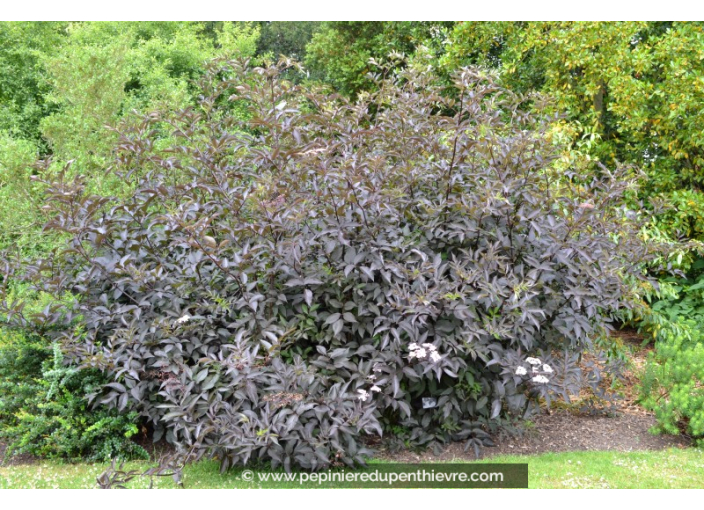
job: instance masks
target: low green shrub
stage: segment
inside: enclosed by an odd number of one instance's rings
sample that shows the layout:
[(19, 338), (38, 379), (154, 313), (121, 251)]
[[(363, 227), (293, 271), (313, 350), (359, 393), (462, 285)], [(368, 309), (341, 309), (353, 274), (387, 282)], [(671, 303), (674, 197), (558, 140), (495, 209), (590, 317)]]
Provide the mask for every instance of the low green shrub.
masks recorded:
[(682, 251), (673, 250), (668, 256), (668, 264), (678, 269), (677, 276), (661, 277), (656, 286), (644, 289), (645, 300), (637, 313), (629, 318), (645, 337), (645, 343), (653, 343), (654, 349), (650, 354), (643, 372), (639, 389), (641, 402), (646, 408), (654, 412), (658, 421), (655, 432), (674, 434), (685, 433), (700, 441), (704, 436), (704, 338), (702, 331), (704, 320), (704, 260), (702, 256), (701, 243), (691, 242), (686, 244), (689, 249), (685, 258)]
[(58, 344), (54, 344), (53, 348), (47, 348), (46, 341), (0, 329), (0, 439), (8, 443), (7, 454), (28, 454), (39, 457), (72, 460), (83, 459), (105, 461), (115, 458), (147, 458), (146, 451), (129, 439), (138, 432), (138, 413), (119, 413), (108, 408), (92, 409), (86, 396), (100, 389), (107, 381), (98, 370), (82, 370), (74, 366), (66, 366)]
[(41, 377), (42, 365), (48, 356), (46, 343), (31, 335), (27, 336), (0, 327), (0, 428), (17, 425), (17, 415), (23, 407), (25, 403), (36, 396), (38, 387), (37, 378)]
[(659, 425), (659, 431), (671, 434), (686, 433), (700, 442), (704, 441), (704, 336), (701, 329), (701, 324), (692, 320), (681, 320), (659, 328), (654, 352), (649, 358), (641, 382), (641, 397), (643, 405), (655, 412)]

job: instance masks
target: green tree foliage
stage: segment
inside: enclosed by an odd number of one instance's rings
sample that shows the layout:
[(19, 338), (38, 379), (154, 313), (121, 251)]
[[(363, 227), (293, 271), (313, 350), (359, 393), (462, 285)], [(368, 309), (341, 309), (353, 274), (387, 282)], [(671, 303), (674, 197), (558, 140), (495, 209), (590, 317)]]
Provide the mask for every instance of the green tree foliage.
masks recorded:
[(256, 23), (260, 33), (257, 45), (257, 55), (268, 55), (275, 59), (283, 55), (300, 61), (304, 60), (306, 53), (306, 46), (310, 41), (316, 31), (320, 28), (321, 22), (311, 21), (264, 21)]
[(15, 137), (6, 132), (0, 131), (0, 249), (15, 245), (27, 254), (34, 252), (46, 245), (47, 238), (36, 235), (27, 235), (27, 233), (37, 233), (46, 219), (43, 213), (41, 197), (39, 184), (32, 181), (33, 166), (38, 156), (39, 149), (34, 141)]
[(46, 74), (42, 61), (42, 56), (51, 52), (63, 42), (66, 23), (42, 22), (1, 22), (0, 27), (0, 132), (7, 132), (15, 137), (25, 139), (39, 145), (43, 144), (39, 132), (39, 121), (51, 111), (45, 99), (49, 87), (45, 80)]
[(704, 137), (700, 128), (704, 120), (704, 26), (700, 23), (628, 22), (618, 23), (592, 22), (469, 22), (456, 25), (443, 63), (450, 69), (471, 63), (499, 68), (505, 85), (521, 92), (538, 91), (552, 97), (554, 111), (566, 114), (564, 122), (558, 124), (556, 134), (571, 142), (566, 158), (586, 157), (612, 166), (616, 161), (632, 164), (646, 171), (650, 179), (643, 188), (644, 196), (656, 198), (674, 206), (676, 212), (663, 217), (662, 227), (673, 236), (704, 237), (704, 223), (701, 212), (704, 207), (704, 195), (700, 192), (704, 179)]
[[(108, 176), (101, 170), (109, 166), (117, 137), (109, 127), (129, 120), (134, 111), (148, 111), (160, 108), (178, 108), (195, 103), (193, 83), (203, 72), (205, 62), (218, 56), (251, 56), (255, 54), (258, 29), (250, 24), (223, 22), (209, 32), (203, 23), (181, 22), (86, 22), (65, 24), (0, 23), (0, 65), (5, 70), (0, 79), (0, 126), (6, 126), (0, 132), (0, 249), (15, 245), (24, 251), (50, 245), (49, 239), (39, 235), (37, 228), (45, 219), (42, 212), (42, 186), (29, 180), (33, 174), (54, 174), (68, 167), (69, 173), (87, 175), (90, 188), (99, 193), (128, 193), (129, 189), (120, 181)], [(38, 155), (51, 157), (53, 164), (32, 167)]]
[(192, 83), (202, 72), (204, 62), (217, 56), (252, 56), (256, 47), (257, 31), (249, 26), (226, 23), (215, 32), (215, 41), (203, 35), (203, 27), (198, 24), (182, 22), (126, 23), (118, 22), (80, 23), (70, 27), (66, 41), (60, 50), (44, 59), (52, 89), (47, 98), (57, 106), (57, 112), (42, 120), (42, 133), (50, 143), (55, 156), (62, 160), (79, 158), (79, 167), (85, 160), (89, 170), (97, 165), (103, 165), (116, 138), (104, 127), (116, 125), (119, 120), (134, 110), (147, 111), (162, 106), (177, 108), (194, 103)]
[(453, 22), (324, 22), (307, 47), (305, 62), (315, 76), (329, 83), (338, 91), (351, 96), (362, 90), (368, 90), (373, 87), (373, 81), (366, 75), (375, 68), (370, 63), (370, 59), (384, 60), (392, 52), (412, 55), (418, 45), (427, 45), (440, 51), (446, 31), (452, 26)]

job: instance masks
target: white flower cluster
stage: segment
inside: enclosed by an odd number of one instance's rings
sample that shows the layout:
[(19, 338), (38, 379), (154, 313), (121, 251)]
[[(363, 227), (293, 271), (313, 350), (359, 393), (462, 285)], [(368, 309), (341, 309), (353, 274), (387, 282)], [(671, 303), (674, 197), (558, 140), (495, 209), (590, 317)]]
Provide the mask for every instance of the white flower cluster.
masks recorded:
[(380, 392), (381, 388), (380, 387), (376, 385), (372, 385), (369, 391), (360, 388), (357, 391), (358, 394), (357, 397), (359, 400), (365, 401), (369, 400), (372, 396), (372, 392)]
[(363, 389), (358, 389), (357, 391), (358, 393), (358, 397), (356, 397), (360, 400), (365, 401), (372, 397), (370, 393)]
[[(362, 389), (358, 389), (357, 392), (358, 393), (357, 398), (360, 400), (365, 401), (371, 398), (373, 392), (380, 392), (381, 388), (374, 382), (376, 379), (376, 375), (372, 374), (367, 377), (368, 381), (372, 384), (369, 391)], [(375, 365), (374, 372), (380, 372), (381, 368)]]
[[(553, 374), (554, 372), (551, 366), (542, 362), (539, 358), (526, 357), (525, 362), (532, 366), (532, 373), (531, 382), (538, 384), (548, 384), (550, 381), (546, 374)], [(519, 376), (524, 376), (528, 374), (528, 370), (523, 366), (518, 366), (515, 371), (515, 374)]]
[(182, 324), (188, 322), (191, 318), (192, 317), (187, 314), (186, 314), (181, 317), (175, 320), (176, 324)]
[(430, 360), (435, 363), (439, 361), (443, 357), (437, 353), (437, 348), (432, 344), (428, 343), (424, 343), (420, 346), (416, 343), (410, 343), (409, 346), (410, 353), (409, 355), (409, 359), (423, 359), (429, 356)]

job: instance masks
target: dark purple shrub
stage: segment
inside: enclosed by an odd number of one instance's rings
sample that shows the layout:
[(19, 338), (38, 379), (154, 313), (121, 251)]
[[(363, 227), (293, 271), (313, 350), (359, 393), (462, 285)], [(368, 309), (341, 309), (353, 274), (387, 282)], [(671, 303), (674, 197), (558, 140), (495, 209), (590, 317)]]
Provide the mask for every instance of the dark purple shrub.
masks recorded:
[(75, 310), (47, 310), (42, 320), (75, 326), (61, 328), (65, 350), (84, 365), (104, 370), (114, 380), (96, 400), (106, 405), (138, 411), (173, 442), (223, 458), (223, 467), (259, 459), (290, 467), (321, 468), (336, 462), (359, 463), (369, 452), (360, 440), (364, 435), (406, 431), (405, 439), (419, 445), (464, 438), (475, 445), (485, 442), (487, 427), (506, 417), (525, 415), (539, 397), (574, 394), (587, 379), (577, 365), (579, 356), (629, 301), (629, 281), (639, 277), (638, 263), (649, 259), (651, 249), (639, 240), (636, 225), (622, 205), (623, 193), (634, 184), (621, 173), (555, 175), (548, 120), (526, 113), (519, 98), (477, 71), (464, 70), (450, 87), (443, 87), (418, 64), (378, 83), (378, 90), (353, 102), (293, 85), (284, 79), (289, 64), (252, 69), (238, 62), (214, 62), (203, 83), (199, 110), (152, 113), (122, 132), (115, 167), (136, 190), (128, 199), (87, 196), (78, 181), (52, 184), (49, 204), (57, 217), (46, 227), (67, 234), (67, 249), (48, 260), (26, 267), (22, 275), (58, 297), (67, 291), (81, 297)]

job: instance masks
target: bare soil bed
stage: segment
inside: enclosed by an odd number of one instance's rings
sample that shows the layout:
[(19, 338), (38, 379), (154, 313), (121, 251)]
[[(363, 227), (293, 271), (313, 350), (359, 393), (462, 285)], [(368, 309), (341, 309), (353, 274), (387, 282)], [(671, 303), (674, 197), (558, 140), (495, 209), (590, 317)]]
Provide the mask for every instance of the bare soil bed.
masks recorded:
[[(637, 414), (621, 413), (615, 416), (589, 416), (574, 414), (566, 410), (538, 416), (530, 427), (519, 437), (496, 439), (497, 446), (484, 448), (480, 457), (489, 458), (500, 455), (526, 455), (553, 452), (582, 451), (589, 450), (614, 451), (662, 450), (670, 448), (687, 448), (690, 444), (689, 439), (683, 436), (655, 435), (648, 432), (656, 423), (655, 417), (647, 414)], [(458, 460), (476, 460), (474, 449), (464, 451), (465, 443), (454, 443), (449, 445), (439, 454), (430, 450), (418, 453), (409, 451), (391, 452), (380, 452), (380, 457), (386, 460), (402, 463), (428, 462)]]

